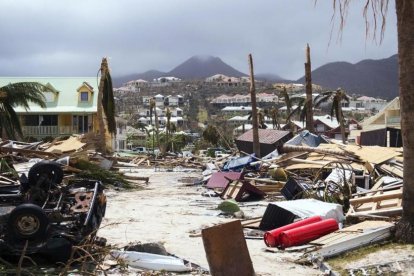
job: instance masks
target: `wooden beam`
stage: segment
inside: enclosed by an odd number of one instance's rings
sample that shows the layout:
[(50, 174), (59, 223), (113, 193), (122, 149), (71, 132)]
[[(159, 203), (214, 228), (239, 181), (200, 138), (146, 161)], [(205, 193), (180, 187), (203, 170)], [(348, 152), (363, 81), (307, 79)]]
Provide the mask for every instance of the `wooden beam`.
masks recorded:
[(49, 152), (39, 151), (35, 150), (23, 149), (8, 147), (0, 147), (0, 151), (3, 152), (7, 152), (11, 153), (15, 152), (25, 154), (33, 154), (38, 155), (51, 157), (56, 158), (57, 156), (56, 154)]
[(383, 200), (392, 199), (398, 199), (402, 198), (402, 189), (399, 189), (399, 190), (387, 192), (386, 193), (370, 196), (365, 196), (360, 198), (356, 198), (350, 199), (350, 203), (353, 205), (361, 204), (365, 203), (374, 202), (378, 202)]

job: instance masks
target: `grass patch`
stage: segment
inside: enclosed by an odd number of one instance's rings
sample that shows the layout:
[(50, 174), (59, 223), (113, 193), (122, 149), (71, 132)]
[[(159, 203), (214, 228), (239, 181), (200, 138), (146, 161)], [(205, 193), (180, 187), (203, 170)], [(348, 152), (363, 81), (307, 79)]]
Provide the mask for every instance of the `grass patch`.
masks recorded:
[[(346, 268), (350, 263), (362, 260), (370, 254), (377, 252), (388, 250), (394, 250), (403, 249), (414, 250), (414, 245), (410, 245), (395, 243), (390, 241), (382, 243), (366, 246), (359, 249), (350, 251), (340, 255), (333, 258), (328, 259), (326, 262), (330, 265), (333, 270), (337, 272), (341, 275), (347, 275), (347, 271)], [(385, 262), (388, 260), (378, 260), (378, 262)]]
[(128, 189), (134, 188), (134, 186), (119, 173), (108, 170), (103, 169), (96, 164), (86, 160), (79, 160), (75, 165), (76, 169), (77, 168), (83, 171), (78, 173), (78, 177), (86, 179), (100, 180), (106, 187), (110, 186), (114, 187), (118, 187)]

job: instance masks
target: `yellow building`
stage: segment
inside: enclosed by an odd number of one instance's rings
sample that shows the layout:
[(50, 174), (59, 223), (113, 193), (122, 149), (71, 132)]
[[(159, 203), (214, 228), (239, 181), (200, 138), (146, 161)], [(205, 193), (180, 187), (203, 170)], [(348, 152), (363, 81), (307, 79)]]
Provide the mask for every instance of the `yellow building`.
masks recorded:
[(48, 87), (50, 91), (44, 92), (46, 103), (46, 109), (34, 104), (30, 104), (28, 110), (21, 106), (18, 106), (14, 108), (20, 119), (24, 136), (39, 139), (46, 137), (55, 137), (74, 134), (82, 134), (96, 130), (97, 122), (96, 116), (97, 112), (98, 80), (96, 77), (28, 77), (24, 78), (16, 77), (0, 77), (0, 87), (11, 83), (22, 82), (38, 82)]

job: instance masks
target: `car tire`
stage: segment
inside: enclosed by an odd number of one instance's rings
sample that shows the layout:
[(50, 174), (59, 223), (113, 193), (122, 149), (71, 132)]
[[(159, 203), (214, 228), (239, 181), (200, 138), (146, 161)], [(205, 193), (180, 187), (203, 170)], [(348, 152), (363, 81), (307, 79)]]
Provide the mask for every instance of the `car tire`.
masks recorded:
[(37, 242), (42, 241), (46, 238), (49, 222), (48, 218), (42, 208), (34, 204), (26, 203), (18, 206), (12, 210), (9, 216), (7, 225), (8, 237), (12, 240), (10, 241), (28, 240)]
[(63, 171), (61, 166), (59, 163), (52, 161), (41, 161), (32, 166), (29, 171), (28, 175), (29, 185), (36, 185), (41, 176), (45, 175), (46, 174), (49, 180), (53, 182), (55, 184), (59, 184), (62, 182), (63, 178)]

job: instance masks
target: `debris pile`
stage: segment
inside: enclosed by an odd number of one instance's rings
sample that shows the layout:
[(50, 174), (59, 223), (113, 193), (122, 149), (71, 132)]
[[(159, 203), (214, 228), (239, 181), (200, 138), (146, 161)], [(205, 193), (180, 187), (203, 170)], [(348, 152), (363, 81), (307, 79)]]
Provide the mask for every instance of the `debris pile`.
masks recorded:
[[(249, 214), (244, 212), (246, 219), (242, 221), (242, 227), (261, 231), (266, 246), (288, 251), (291, 247), (302, 251), (304, 258), (314, 261), (334, 256), (362, 246), (389, 239), (396, 220), (402, 215), (403, 173), (403, 165), (402, 148), (370, 146), (346, 145), (305, 132), (287, 141), (277, 142), (273, 152), (262, 158), (257, 158), (254, 154), (242, 153), (241, 157), (230, 156), (224, 161), (207, 163), (203, 174), (203, 184), (223, 200), (233, 200), (235, 204), (239, 203), (241, 212), (245, 201), (269, 202), (261, 217), (249, 218)], [(205, 245), (207, 254), (207, 248), (212, 245)], [(244, 151), (248, 148), (243, 144)]]

